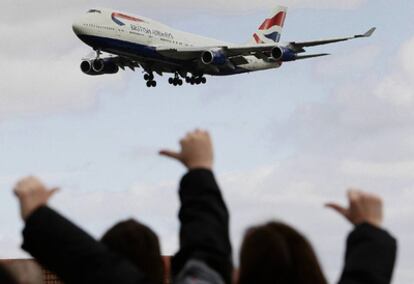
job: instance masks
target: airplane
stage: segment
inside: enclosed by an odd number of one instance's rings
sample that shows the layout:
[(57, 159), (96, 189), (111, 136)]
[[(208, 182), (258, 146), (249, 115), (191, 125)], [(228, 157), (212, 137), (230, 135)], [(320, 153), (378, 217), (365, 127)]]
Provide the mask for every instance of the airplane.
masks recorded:
[[(299, 60), (330, 55), (326, 53), (314, 54), (307, 54), (305, 48), (356, 39), (369, 37), (375, 32), (376, 28), (372, 28), (365, 33), (348, 37), (335, 38), (312, 41), (280, 43), (280, 39), (287, 13), (287, 7), (278, 6), (271, 16), (262, 23), (247, 44), (233, 44), (177, 30), (151, 19), (109, 9), (92, 9), (73, 23), (73, 31), (81, 41), (93, 48), (97, 55), (92, 58), (84, 58), (80, 66), (83, 73), (90, 75), (114, 74), (127, 67), (134, 71), (138, 68), (143, 68), (147, 87), (157, 87), (154, 72), (161, 76), (165, 73), (173, 74), (168, 81), (170, 85), (181, 86), (185, 82), (193, 85), (206, 84), (206, 75), (217, 76), (233, 75), (282, 67), (282, 63)], [(102, 52), (109, 53), (109, 57), (101, 58)]]

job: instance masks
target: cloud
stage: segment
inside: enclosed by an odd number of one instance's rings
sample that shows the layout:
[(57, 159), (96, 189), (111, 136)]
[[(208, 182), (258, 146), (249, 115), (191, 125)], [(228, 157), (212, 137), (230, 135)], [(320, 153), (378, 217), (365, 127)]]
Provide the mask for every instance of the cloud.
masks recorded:
[(333, 80), (336, 82), (341, 81), (345, 78), (349, 78), (349, 76), (366, 76), (370, 69), (375, 63), (381, 51), (381, 47), (374, 45), (366, 45), (353, 50), (347, 49), (347, 51), (340, 54), (336, 54), (333, 56), (328, 57), (315, 63), (315, 75), (317, 79), (326, 81)]
[(8, 63), (0, 71), (0, 120), (11, 117), (28, 116), (37, 114), (58, 113), (69, 111), (81, 111), (95, 106), (98, 92), (103, 89), (116, 90), (123, 87), (120, 76), (108, 76), (97, 78), (91, 78), (81, 73), (79, 67), (81, 59), (88, 49), (78, 44), (75, 36), (71, 30), (71, 20), (68, 14), (63, 14), (59, 19), (55, 16), (27, 22), (30, 24), (19, 23), (15, 25), (1, 25), (0, 32), (7, 40), (0, 48), (0, 61)]
[(387, 77), (374, 89), (374, 93), (379, 99), (388, 103), (395, 107), (398, 107), (407, 111), (414, 106), (414, 67), (413, 63), (414, 57), (414, 39), (412, 39), (404, 44), (396, 61), (398, 65), (396, 70), (391, 75)]
[(357, 161), (345, 160), (340, 167), (340, 168), (343, 173), (350, 176), (355, 175), (361, 175), (374, 178), (383, 178), (387, 177), (394, 178), (412, 178), (414, 171), (414, 161), (410, 161), (391, 163), (375, 163), (369, 162)]
[[(284, 137), (284, 142), (300, 150), (302, 154), (311, 155), (322, 155), (334, 158), (342, 158), (380, 162), (398, 162), (410, 160), (414, 157), (414, 134), (412, 126), (414, 122), (414, 114), (412, 110), (414, 106), (414, 92), (412, 66), (408, 61), (414, 53), (414, 40), (409, 40), (401, 49), (392, 61), (391, 66), (384, 66), (390, 70), (381, 76), (374, 76), (369, 72), (357, 77), (350, 75), (348, 80), (343, 80), (339, 85), (335, 85), (332, 94), (321, 102), (311, 102), (298, 105), (288, 122), (281, 123), (275, 129), (279, 137)], [(336, 60), (331, 63), (330, 71), (341, 75), (342, 60)], [(336, 72), (334, 66), (336, 61), (338, 63)], [(380, 52), (375, 59), (380, 60)], [(372, 60), (368, 60), (368, 68), (371, 64)], [(360, 73), (359, 69), (352, 72)], [(367, 67), (359, 67), (364, 70)], [(330, 76), (338, 76), (334, 74)]]
[[(174, 11), (178, 18), (181, 13), (186, 13), (192, 11), (200, 12), (200, 11), (220, 13), (226, 13), (230, 12), (234, 13), (250, 11), (256, 11), (264, 9), (271, 9), (278, 5), (283, 5), (294, 8), (331, 9), (355, 9), (368, 1), (366, 0), (285, 0), (280, 1), (266, 0), (251, 1), (245, 0), (231, 0), (223, 2), (219, 0), (205, 1), (194, 1), (190, 3), (188, 0), (178, 0), (166, 2), (161, 0), (138, 2), (133, 2), (126, 0), (115, 1), (111, 0), (95, 1), (89, 1), (73, 0), (69, 2), (61, 0), (56, 1), (50, 0), (46, 0), (40, 5), (28, 0), (20, 1), (19, 6), (10, 0), (6, 0), (2, 2), (2, 8), (8, 11), (0, 21), (6, 23), (32, 20), (49, 19), (56, 15), (63, 16), (84, 11), (92, 7), (111, 7), (115, 9), (122, 9), (133, 13), (148, 10), (157, 10), (158, 13), (162, 14), (168, 11)], [(22, 6), (26, 10), (31, 12), (30, 14), (22, 13)]]
[(176, 252), (178, 244), (178, 223), (177, 214), (178, 206), (177, 185), (175, 182), (160, 182), (162, 183), (152, 185), (139, 183), (132, 185), (128, 191), (111, 192), (95, 191), (81, 192), (67, 188), (57, 195), (52, 202), (52, 205), (75, 222), (80, 225), (97, 238), (100, 238), (106, 230), (121, 220), (132, 218), (136, 219), (145, 224), (148, 224), (161, 238), (163, 253), (167, 255), (171, 255)]

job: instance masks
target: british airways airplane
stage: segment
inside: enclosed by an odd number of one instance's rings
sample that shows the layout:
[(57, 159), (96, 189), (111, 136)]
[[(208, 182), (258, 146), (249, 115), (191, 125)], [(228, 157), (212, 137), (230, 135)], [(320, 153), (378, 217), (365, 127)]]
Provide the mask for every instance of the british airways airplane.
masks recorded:
[[(273, 14), (262, 23), (253, 35), (249, 43), (241, 45), (233, 44), (173, 29), (159, 22), (140, 16), (134, 16), (127, 13), (106, 9), (91, 9), (73, 24), (73, 30), (80, 39), (96, 51), (96, 57), (82, 60), (81, 71), (89, 75), (114, 74), (127, 67), (133, 70), (140, 67), (145, 71), (144, 78), (148, 87), (156, 87), (157, 83), (154, 79), (154, 73), (161, 76), (165, 73), (174, 74), (169, 79), (169, 83), (175, 86), (183, 86), (183, 79), (190, 84), (206, 84), (205, 75), (221, 76), (238, 74), (269, 69), (278, 68), (285, 62), (329, 55), (325, 53), (319, 54), (307, 54), (304, 48), (344, 41), (358, 38), (369, 37), (374, 33), (375, 27), (363, 34), (348, 37), (302, 42), (295, 42), (279, 43), (287, 12), (287, 7), (278, 6)], [(102, 52), (110, 53), (110, 57), (102, 58)]]

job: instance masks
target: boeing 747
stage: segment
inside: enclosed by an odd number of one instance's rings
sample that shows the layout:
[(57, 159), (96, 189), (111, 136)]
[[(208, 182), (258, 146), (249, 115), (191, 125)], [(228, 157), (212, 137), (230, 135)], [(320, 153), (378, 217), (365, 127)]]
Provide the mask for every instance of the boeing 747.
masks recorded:
[[(278, 68), (285, 62), (330, 55), (326, 53), (314, 54), (307, 54), (304, 48), (361, 38), (369, 37), (374, 33), (375, 27), (365, 33), (348, 37), (336, 38), (312, 41), (279, 43), (287, 12), (287, 7), (278, 6), (273, 14), (262, 23), (252, 37), (249, 43), (240, 45), (225, 42), (173, 29), (159, 22), (140, 16), (133, 16), (128, 13), (105, 9), (91, 9), (73, 24), (73, 30), (80, 40), (91, 47), (96, 51), (96, 56), (82, 60), (81, 71), (89, 75), (115, 74), (120, 70), (142, 68), (145, 73), (144, 78), (148, 87), (156, 87), (154, 73), (161, 76), (165, 73), (174, 74), (169, 79), (170, 85), (181, 86), (185, 82), (193, 85), (206, 83), (205, 75), (219, 76), (232, 75), (269, 69)], [(108, 53), (109, 57), (102, 57), (102, 52)]]

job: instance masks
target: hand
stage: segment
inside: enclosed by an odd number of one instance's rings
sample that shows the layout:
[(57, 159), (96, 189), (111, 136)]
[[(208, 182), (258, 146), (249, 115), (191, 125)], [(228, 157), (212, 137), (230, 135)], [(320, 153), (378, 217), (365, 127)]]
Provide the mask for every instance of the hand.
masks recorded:
[(348, 193), (349, 204), (349, 208), (343, 207), (335, 203), (330, 203), (326, 204), (326, 206), (333, 209), (342, 215), (347, 219), (353, 224), (356, 225), (361, 224), (366, 222), (377, 227), (381, 227), (383, 220), (383, 206), (381, 198), (378, 196), (373, 194), (367, 193), (357, 190), (349, 190)]
[(208, 132), (199, 130), (188, 133), (187, 136), (180, 141), (181, 147), (181, 152), (176, 152), (168, 150), (164, 150), (160, 151), (160, 155), (166, 156), (179, 161), (185, 165), (189, 170), (201, 168), (204, 169), (212, 170), (213, 166), (213, 148), (210, 136)]
[(34, 177), (29, 177), (23, 179), (17, 183), (15, 187), (14, 192), (18, 199), (19, 199), (22, 219), (25, 220), (37, 209), (42, 206), (46, 205), (51, 196), (58, 190), (57, 188), (51, 189), (53, 190), (48, 190), (40, 180)]

